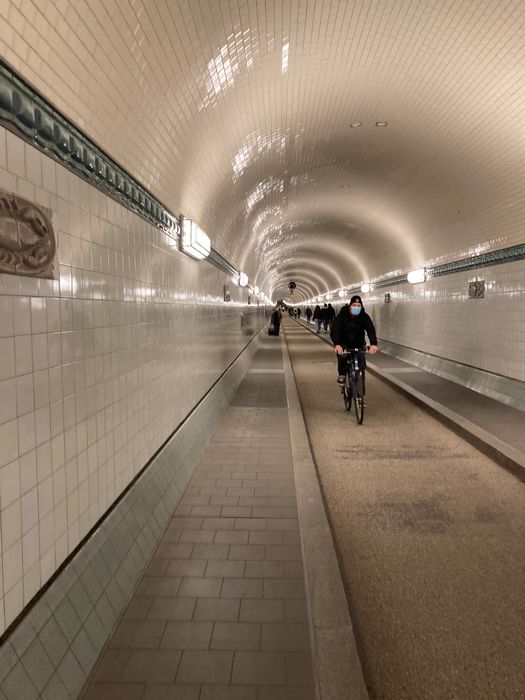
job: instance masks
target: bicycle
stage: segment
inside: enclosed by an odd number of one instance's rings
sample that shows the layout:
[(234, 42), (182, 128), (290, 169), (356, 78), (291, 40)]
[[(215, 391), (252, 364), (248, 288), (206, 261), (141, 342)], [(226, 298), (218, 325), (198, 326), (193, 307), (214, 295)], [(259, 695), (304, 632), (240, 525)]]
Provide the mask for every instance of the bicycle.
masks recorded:
[[(357, 348), (345, 350), (340, 356), (347, 359), (347, 365), (345, 375), (345, 383), (341, 388), (341, 392), (343, 396), (344, 406), (346, 411), (350, 411), (353, 398), (354, 408), (357, 422), (360, 426), (363, 423), (365, 406), (364, 397), (364, 351)], [(360, 361), (362, 357), (363, 361)]]

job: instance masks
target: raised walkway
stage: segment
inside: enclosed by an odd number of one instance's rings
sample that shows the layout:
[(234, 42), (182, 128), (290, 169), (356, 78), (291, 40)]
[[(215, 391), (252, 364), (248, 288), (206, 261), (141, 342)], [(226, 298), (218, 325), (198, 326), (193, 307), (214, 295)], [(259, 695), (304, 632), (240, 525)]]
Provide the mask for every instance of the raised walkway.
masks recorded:
[[(83, 700), (308, 700), (315, 698), (366, 698), (366, 693), (330, 532), (326, 520), (291, 371), (283, 339), (265, 336), (215, 435), (197, 467), (189, 485), (147, 569), (84, 690)], [(298, 497), (304, 527), (299, 531)]]

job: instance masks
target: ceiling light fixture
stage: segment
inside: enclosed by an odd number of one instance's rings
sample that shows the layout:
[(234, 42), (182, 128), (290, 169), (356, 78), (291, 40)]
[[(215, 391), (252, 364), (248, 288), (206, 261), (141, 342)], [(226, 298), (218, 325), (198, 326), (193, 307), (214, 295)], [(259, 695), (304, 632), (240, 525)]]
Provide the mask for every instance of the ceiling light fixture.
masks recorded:
[(239, 272), (239, 286), (244, 287), (248, 286), (248, 276), (243, 271)]
[(358, 121), (360, 122), (355, 122), (351, 123), (351, 127), (354, 128), (358, 128), (362, 126), (363, 124), (363, 122), (362, 122)]
[(388, 122), (384, 121), (379, 121), (375, 123), (376, 127), (386, 127), (388, 124)]
[(182, 251), (199, 261), (209, 256), (211, 249), (211, 243), (209, 238), (205, 232), (191, 220), (183, 217), (182, 226)]
[(368, 283), (363, 283), (360, 288), (360, 291), (363, 293), (369, 293), (370, 291), (370, 284)]
[(426, 272), (424, 268), (413, 270), (407, 273), (407, 281), (412, 284), (423, 282), (426, 280)]

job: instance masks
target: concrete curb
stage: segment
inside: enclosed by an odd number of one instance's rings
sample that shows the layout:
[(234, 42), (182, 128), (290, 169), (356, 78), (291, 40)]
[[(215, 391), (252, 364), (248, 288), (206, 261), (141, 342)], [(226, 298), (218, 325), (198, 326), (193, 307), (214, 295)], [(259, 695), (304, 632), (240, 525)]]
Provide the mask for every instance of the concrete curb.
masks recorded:
[(309, 614), (315, 688), (318, 700), (368, 700), (368, 694), (358, 653), (347, 601), (331, 532), (325, 511), (316, 469), (310, 448), (303, 415), (287, 346), (283, 352), (289, 421), (305, 577), (307, 601)]
[[(374, 375), (396, 387), (400, 390), (409, 398), (415, 401), (468, 442), (523, 481), (525, 481), (525, 455), (500, 439), (459, 414), (420, 392), (396, 377), (389, 372), (381, 369), (367, 356), (367, 369)], [(301, 321), (300, 325), (313, 334), (318, 335), (314, 329), (310, 328)], [(326, 337), (319, 335), (320, 339), (330, 345), (330, 340)]]

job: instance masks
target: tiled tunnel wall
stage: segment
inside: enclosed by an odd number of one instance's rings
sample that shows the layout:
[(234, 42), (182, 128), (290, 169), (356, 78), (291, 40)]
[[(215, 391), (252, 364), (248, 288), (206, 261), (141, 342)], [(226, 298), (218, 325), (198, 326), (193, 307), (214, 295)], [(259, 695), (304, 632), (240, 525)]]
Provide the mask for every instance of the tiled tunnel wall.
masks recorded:
[[(371, 293), (364, 301), (373, 314), (379, 337), (420, 352), (469, 366), (514, 380), (525, 381), (525, 318), (523, 312), (525, 297), (525, 259), (466, 272), (460, 272), (430, 279), (421, 284), (406, 284), (382, 290), (380, 294)], [(468, 284), (474, 280), (485, 280), (484, 298), (474, 299), (468, 297)], [(390, 303), (384, 303), (384, 292), (390, 292)]]
[(86, 680), (136, 585), (187, 485), (194, 465), (202, 455), (245, 372), (258, 346), (257, 336), (227, 370), (148, 466), (105, 519), (31, 607), (0, 647), (0, 700), (76, 700)]
[(1, 523), (0, 632), (7, 628), (26, 605), (257, 332), (265, 318), (265, 308), (247, 304), (248, 291), (230, 285), (233, 299), (228, 305), (223, 299), (227, 274), (207, 263), (199, 263), (173, 249), (173, 241), (163, 232), (84, 181), (12, 133), (0, 127), (0, 187), (51, 210), (58, 246), (55, 280), (0, 274), (0, 494)]

